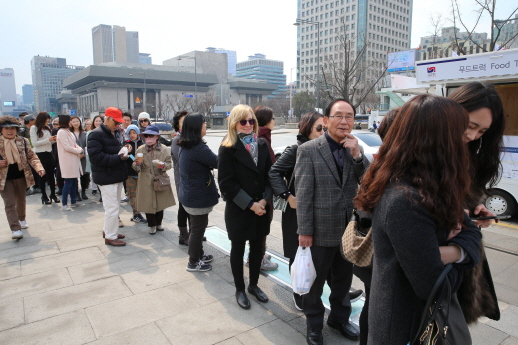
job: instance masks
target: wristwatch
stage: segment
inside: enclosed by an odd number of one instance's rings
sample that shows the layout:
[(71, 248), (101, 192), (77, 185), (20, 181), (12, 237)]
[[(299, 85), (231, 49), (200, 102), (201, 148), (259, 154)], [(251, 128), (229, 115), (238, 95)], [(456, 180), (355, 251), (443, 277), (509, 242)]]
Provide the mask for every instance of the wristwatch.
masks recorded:
[(363, 156), (361, 152), (360, 152), (357, 158), (355, 160), (353, 157), (354, 162), (357, 163), (361, 162), (363, 160)]

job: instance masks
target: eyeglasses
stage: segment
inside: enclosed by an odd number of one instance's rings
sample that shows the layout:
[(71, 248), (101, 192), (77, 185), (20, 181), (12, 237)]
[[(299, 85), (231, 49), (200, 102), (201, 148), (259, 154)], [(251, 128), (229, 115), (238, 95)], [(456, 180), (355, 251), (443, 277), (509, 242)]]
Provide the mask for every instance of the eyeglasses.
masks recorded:
[(323, 126), (321, 125), (317, 125), (319, 126), (314, 126), (314, 129), (315, 127), (317, 131), (320, 132), (323, 130)]
[(239, 122), (242, 126), (246, 126), (247, 122), (250, 123), (248, 124), (253, 126), (255, 123), (255, 119), (250, 119), (248, 120), (240, 120)]
[(156, 135), (148, 134), (143, 134), (144, 138), (156, 137), (154, 136)]
[(142, 119), (144, 120), (139, 120), (140, 123), (145, 122), (149, 122), (149, 120), (147, 119)]
[(349, 122), (353, 122), (354, 120), (354, 116), (352, 115), (344, 115), (346, 116), (340, 115), (337, 115), (333, 116), (328, 116), (331, 118), (335, 118), (336, 120), (340, 122), (345, 118), (346, 121)]

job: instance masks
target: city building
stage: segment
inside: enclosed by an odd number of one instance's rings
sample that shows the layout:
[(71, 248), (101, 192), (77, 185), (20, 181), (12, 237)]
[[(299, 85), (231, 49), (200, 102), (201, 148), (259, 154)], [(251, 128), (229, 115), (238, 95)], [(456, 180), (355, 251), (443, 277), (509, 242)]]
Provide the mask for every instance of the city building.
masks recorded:
[[(340, 0), (332, 1), (314, 0), (306, 1), (302, 0), (298, 3), (297, 14), (297, 44), (297, 79), (299, 89), (307, 90), (314, 94), (316, 90), (317, 75), (320, 79), (320, 85), (324, 82), (321, 75), (322, 69), (326, 70), (332, 60), (336, 65), (336, 70), (343, 70), (349, 68), (351, 61), (359, 61), (368, 68), (362, 76), (368, 84), (370, 79), (375, 79), (376, 69), (380, 71), (379, 64), (385, 64), (387, 53), (410, 49), (411, 35), (413, 0)], [(330, 68), (327, 73), (337, 73)], [(321, 68), (318, 74), (317, 64)]]
[(24, 84), (22, 87), (22, 100), (24, 105), (30, 106), (34, 104), (34, 92), (33, 85), (31, 84)]
[(11, 115), (14, 109), (20, 104), (17, 104), (17, 98), (16, 91), (14, 70), (11, 68), (0, 69), (0, 115)]
[(272, 98), (283, 94), (286, 90), (286, 76), (283, 72), (284, 68), (284, 63), (281, 61), (266, 59), (265, 54), (255, 54), (248, 57), (247, 61), (237, 63), (235, 77), (249, 79), (261, 80), (271, 84), (277, 85), (277, 90), (270, 96), (267, 98)]
[(57, 95), (60, 94), (63, 88), (63, 80), (85, 68), (82, 66), (77, 66), (67, 65), (65, 58), (61, 58), (44, 56), (34, 56), (31, 61), (32, 83), (34, 91), (34, 95), (35, 111), (59, 112), (60, 106), (56, 99)]
[(228, 72), (229, 76), (233, 76), (236, 74), (236, 70), (237, 58), (236, 51), (219, 48), (208, 47), (207, 49), (206, 47), (206, 52), (221, 54), (227, 54), (228, 64)]
[(139, 63), (142, 64), (146, 64), (151, 65), (152, 63), (152, 59), (150, 55), (152, 54), (143, 53), (139, 53)]
[(515, 14), (515, 17), (508, 20), (495, 20), (495, 23), (498, 28), (493, 28), (493, 36), (499, 35), (498, 41), (503, 48), (507, 49), (518, 48), (518, 14)]
[(94, 58), (94, 64), (98, 64), (115, 61), (118, 62), (124, 62), (139, 63), (139, 41), (138, 32), (134, 31), (126, 31), (125, 27), (100, 24), (92, 29), (93, 54)]
[[(150, 65), (123, 63), (114, 62), (89, 66), (68, 78), (64, 82), (64, 87), (77, 97), (77, 115), (84, 117), (90, 117), (92, 113), (103, 112), (107, 107), (115, 106), (136, 116), (142, 111), (146, 111), (155, 119), (171, 119), (175, 112), (184, 109), (208, 113), (207, 109), (219, 105), (254, 104), (260, 102), (277, 88), (265, 82), (235, 78), (226, 79), (227, 66), (226, 55), (221, 55), (222, 61), (215, 64), (203, 54), (215, 55), (210, 53), (200, 52), (192, 52), (200, 66), (195, 68), (189, 65), (183, 67), (182, 63), (191, 60), (182, 55), (180, 59), (176, 58), (170, 59), (171, 63), (179, 61), (180, 65)], [(60, 100), (64, 107), (70, 107), (73, 102), (68, 94), (62, 92)], [(221, 75), (225, 75), (225, 80), (221, 80)]]

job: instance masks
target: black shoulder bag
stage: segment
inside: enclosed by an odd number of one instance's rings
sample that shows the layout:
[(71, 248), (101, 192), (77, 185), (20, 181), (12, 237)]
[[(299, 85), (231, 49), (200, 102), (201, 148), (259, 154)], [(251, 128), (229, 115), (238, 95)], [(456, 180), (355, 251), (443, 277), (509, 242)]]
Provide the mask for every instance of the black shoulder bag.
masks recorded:
[(471, 345), (472, 342), (468, 327), (458, 301), (456, 293), (452, 293), (451, 288), (451, 284), (447, 276), (453, 265), (448, 263), (436, 281), (425, 306), (418, 331), (414, 340), (409, 344), (416, 345)]

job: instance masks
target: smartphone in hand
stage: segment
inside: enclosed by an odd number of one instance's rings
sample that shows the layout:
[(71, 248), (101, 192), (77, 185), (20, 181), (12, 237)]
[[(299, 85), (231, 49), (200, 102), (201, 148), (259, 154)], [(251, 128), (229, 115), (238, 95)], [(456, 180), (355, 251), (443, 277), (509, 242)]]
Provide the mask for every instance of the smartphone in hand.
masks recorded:
[(470, 217), (474, 220), (481, 220), (498, 219), (507, 219), (511, 218), (511, 215), (501, 215), (499, 216), (478, 216)]

